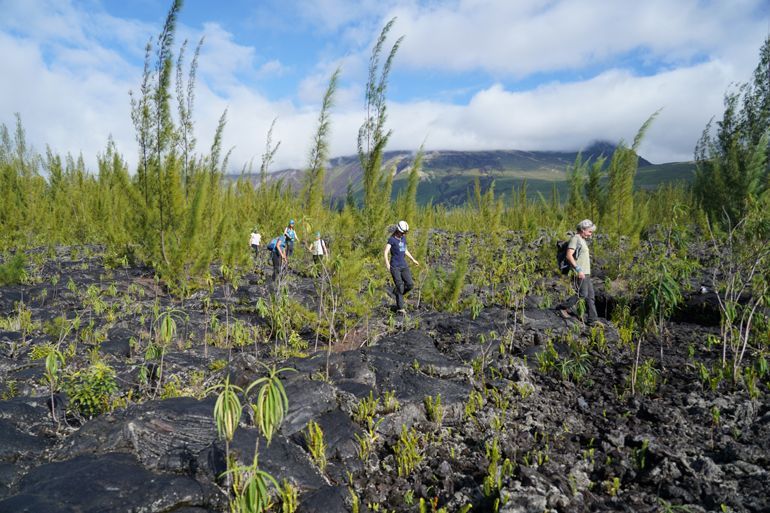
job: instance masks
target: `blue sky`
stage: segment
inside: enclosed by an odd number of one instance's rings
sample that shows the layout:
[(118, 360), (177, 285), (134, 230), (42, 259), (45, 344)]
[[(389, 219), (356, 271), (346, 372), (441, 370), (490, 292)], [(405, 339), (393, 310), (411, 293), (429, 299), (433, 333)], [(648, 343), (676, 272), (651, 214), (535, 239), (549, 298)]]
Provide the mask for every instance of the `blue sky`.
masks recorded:
[[(394, 64), (388, 91), (389, 126), (393, 131), (389, 149), (414, 150), (424, 142), (427, 149), (479, 150), (484, 149), (575, 150), (598, 139), (630, 141), (648, 116), (662, 108), (641, 148), (642, 155), (655, 162), (689, 160), (698, 137), (711, 117), (721, 115), (724, 91), (750, 79), (760, 47), (770, 31), (770, 3), (766, 0), (647, 0), (643, 2), (627, 0), (227, 0), (186, 0), (179, 18), (177, 44), (187, 38), (192, 46), (206, 36), (200, 59), (195, 116), (199, 151), (209, 147), (220, 114), (228, 108), (225, 146), (233, 148), (231, 163), (235, 169), (263, 154), (266, 132), (277, 117), (274, 138), (282, 142), (273, 167), (301, 167), (306, 163), (321, 98), (330, 74), (339, 66), (342, 74), (332, 118), (331, 155), (355, 154), (356, 134), (363, 119), (363, 93), (370, 50), (382, 26), (392, 17), (398, 18), (391, 35), (405, 37)], [(0, 0), (0, 122), (11, 125), (16, 111), (21, 115), (31, 143), (41, 152), (49, 144), (56, 152), (82, 154), (92, 164), (111, 134), (128, 160), (134, 163), (137, 151), (130, 119), (128, 91), (138, 89), (145, 43), (160, 31), (171, 0)]]

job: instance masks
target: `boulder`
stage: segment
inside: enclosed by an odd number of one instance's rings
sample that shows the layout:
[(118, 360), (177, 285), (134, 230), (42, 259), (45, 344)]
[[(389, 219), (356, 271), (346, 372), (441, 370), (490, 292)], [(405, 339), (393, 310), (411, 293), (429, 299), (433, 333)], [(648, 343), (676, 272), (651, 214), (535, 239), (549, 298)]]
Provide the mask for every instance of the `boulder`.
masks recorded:
[(97, 455), (81, 455), (66, 461), (44, 464), (33, 469), (20, 480), (10, 496), (0, 502), (0, 511), (62, 513), (95, 513), (116, 510), (152, 513), (176, 511), (178, 507), (197, 507), (200, 512), (219, 510), (222, 500), (213, 489), (207, 489), (188, 476), (155, 473), (148, 471), (133, 455), (118, 453)]
[(215, 398), (211, 396), (201, 401), (187, 396), (159, 401), (151, 401), (105, 416), (99, 417), (87, 423), (76, 433), (62, 442), (56, 453), (56, 459), (67, 459), (86, 454), (98, 454), (117, 451), (133, 453), (146, 468), (184, 471), (188, 470), (201, 451), (212, 444), (217, 438), (216, 428), (213, 413)]

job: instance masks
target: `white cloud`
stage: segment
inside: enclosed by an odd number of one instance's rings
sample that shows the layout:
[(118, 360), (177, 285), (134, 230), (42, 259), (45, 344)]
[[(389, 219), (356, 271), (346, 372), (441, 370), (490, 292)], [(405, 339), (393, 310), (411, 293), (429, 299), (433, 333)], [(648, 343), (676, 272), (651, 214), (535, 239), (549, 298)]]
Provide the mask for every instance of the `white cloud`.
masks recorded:
[[(222, 28), (218, 23), (205, 23), (203, 30), (204, 42), (198, 63), (200, 76), (219, 88), (226, 88), (239, 85), (240, 81), (238, 75), (243, 73), (254, 74), (255, 51), (253, 47), (241, 45), (235, 42), (233, 34)], [(187, 38), (197, 42), (199, 37)], [(189, 32), (188, 28), (183, 32)]]
[(715, 2), (651, 0), (640, 2), (632, 0), (559, 0), (546, 3), (534, 0), (513, 2), (505, 0), (460, 0), (457, 4), (440, 2), (420, 7), (413, 5), (395, 7), (389, 14), (399, 17), (395, 32), (406, 35), (399, 57), (400, 64), (416, 68), (431, 68), (457, 71), (482, 70), (512, 76), (525, 76), (532, 73), (576, 69), (603, 61), (640, 48), (654, 58), (674, 63), (723, 49), (727, 52), (737, 48), (745, 49), (747, 36), (755, 42), (764, 36), (765, 20), (757, 19), (755, 12), (762, 4), (761, 0), (744, 0), (740, 2)]
[(287, 69), (277, 58), (272, 60), (268, 61), (261, 65), (256, 73), (261, 77), (272, 77), (284, 75), (287, 71)]
[(390, 145), (404, 149), (416, 149), (427, 134), (427, 149), (460, 149), (471, 150), (496, 149), (559, 150), (578, 149), (597, 139), (631, 142), (644, 121), (657, 110), (663, 109), (649, 131), (640, 149), (642, 155), (655, 162), (689, 160), (697, 138), (710, 117), (721, 110), (722, 92), (731, 75), (731, 69), (717, 63), (707, 63), (648, 77), (637, 77), (623, 71), (611, 71), (584, 82), (564, 84), (555, 83), (524, 92), (508, 91), (498, 84), (477, 93), (466, 106), (431, 103), (396, 105), (391, 109), (392, 126), (397, 126)]
[[(180, 24), (178, 42), (187, 37), (193, 47), (203, 33), (207, 38), (200, 56), (195, 112), (198, 151), (207, 152), (222, 111), (229, 109), (224, 148), (234, 147), (230, 165), (237, 169), (253, 158), (257, 168), (271, 121), (278, 117), (273, 141), (282, 141), (273, 169), (306, 165), (320, 102), (332, 71), (342, 65), (342, 77), (333, 111), (330, 147), (332, 155), (355, 154), (357, 130), (363, 120), (362, 99), (369, 49), (378, 28), (393, 14), (400, 16), (392, 35), (406, 35), (394, 70), (404, 72), (409, 80), (419, 80), (425, 68), (476, 72), (487, 85), (464, 104), (455, 104), (438, 93), (422, 93), (423, 100), (388, 104), (391, 149), (415, 150), (425, 139), (427, 149), (578, 149), (596, 139), (631, 141), (641, 124), (656, 110), (664, 108), (642, 144), (641, 154), (655, 162), (691, 159), (693, 147), (708, 119), (722, 113), (722, 97), (730, 83), (748, 80), (765, 33), (764, 22), (749, 17), (760, 1), (718, 2), (610, 1), (585, 3), (574, 1), (519, 1), (463, 0), (422, 4), (408, 0), (377, 4), (341, 0), (299, 1), (308, 18), (318, 15), (319, 28), (358, 41), (344, 57), (316, 48), (323, 55), (295, 86), (275, 100), (259, 89), (260, 82), (298, 70), (237, 40), (236, 36), (220, 23), (205, 23), (200, 31)], [(129, 162), (137, 160), (127, 92), (139, 86), (144, 43), (159, 28), (112, 17), (100, 10), (74, 7), (71, 2), (0, 0), (0, 64), (5, 76), (0, 82), (0, 121), (11, 126), (13, 112), (20, 112), (30, 139), (39, 151), (48, 143), (57, 152), (83, 153), (91, 170), (110, 133)], [(514, 90), (509, 79), (535, 72), (557, 72), (609, 60), (621, 53), (639, 48), (661, 68), (652, 75), (641, 76), (621, 67), (588, 72), (585, 79), (545, 84), (529, 90)]]
[(119, 80), (113, 76), (94, 70), (86, 75), (72, 75), (59, 70), (54, 71), (46, 66), (39, 48), (33, 43), (12, 38), (0, 33), (0, 52), (3, 56), (2, 65), (8, 79), (0, 80), (0, 99), (3, 115), (9, 117), (1, 120), (7, 125), (13, 122), (10, 116), (15, 112), (20, 113), (29, 139), (40, 152), (47, 143), (57, 152), (69, 152), (75, 155), (82, 152), (91, 163), (95, 162), (96, 153), (105, 147), (109, 134), (113, 134), (116, 140), (124, 150), (134, 141), (130, 129), (128, 94), (131, 83)]

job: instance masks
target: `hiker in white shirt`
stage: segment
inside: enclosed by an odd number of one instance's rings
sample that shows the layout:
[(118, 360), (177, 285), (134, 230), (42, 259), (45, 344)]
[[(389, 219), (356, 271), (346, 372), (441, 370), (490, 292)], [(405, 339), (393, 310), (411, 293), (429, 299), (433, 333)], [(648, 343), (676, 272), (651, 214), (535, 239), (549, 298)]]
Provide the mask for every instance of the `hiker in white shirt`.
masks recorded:
[(251, 247), (254, 252), (255, 259), (258, 255), (261, 242), (261, 235), (256, 227), (252, 231), (250, 236), (250, 240), (249, 242)]
[(312, 253), (314, 264), (319, 264), (324, 257), (329, 257), (328, 249), (323, 238), (322, 240), (320, 232), (316, 232), (315, 236), (315, 240), (308, 246), (308, 250)]

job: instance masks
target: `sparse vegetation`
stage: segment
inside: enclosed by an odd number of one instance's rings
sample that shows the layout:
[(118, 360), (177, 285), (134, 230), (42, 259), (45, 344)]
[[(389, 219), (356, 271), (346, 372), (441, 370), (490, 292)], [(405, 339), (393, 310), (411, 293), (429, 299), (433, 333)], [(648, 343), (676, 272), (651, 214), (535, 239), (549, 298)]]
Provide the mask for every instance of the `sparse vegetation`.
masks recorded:
[[(526, 181), (502, 192), (499, 182), (477, 177), (463, 205), (421, 203), (420, 171), (427, 156), (418, 150), (400, 195), (391, 202), (393, 174), (387, 162), (386, 94), (388, 77), (401, 40), (385, 48), (394, 21), (387, 23), (372, 51), (366, 94), (367, 113), (357, 139), (364, 191), (361, 205), (353, 195), (338, 209), (324, 189), (333, 101), (339, 70), (332, 75), (323, 102), (301, 193), (266, 176), (277, 147), (269, 131), (258, 184), (246, 174), (226, 180), (225, 113), (207, 152), (196, 154), (193, 119), (195, 76), (201, 43), (187, 69), (183, 49), (174, 52), (177, 0), (158, 39), (147, 47), (143, 79), (130, 104), (139, 151), (138, 167), (131, 170), (111, 140), (98, 160), (98, 173), (90, 173), (81, 159), (31, 151), (19, 117), (14, 133), (0, 126), (0, 305), (1, 399), (13, 413), (2, 418), (20, 433), (60, 438), (36, 456), (65, 458), (73, 432), (87, 441), (87, 423), (125, 424), (112, 435), (125, 447), (143, 446), (143, 437), (174, 438), (174, 452), (137, 459), (147, 472), (167, 469), (181, 480), (207, 479), (202, 507), (243, 512), (296, 511), (307, 486), (348, 486), (350, 510), (498, 511), (510, 500), (535, 497), (520, 510), (610, 510), (628, 498), (630, 507), (687, 512), (684, 496), (728, 507), (733, 488), (767, 507), (752, 476), (752, 452), (764, 442), (759, 427), (769, 396), (770, 225), (766, 149), (767, 99), (761, 80), (730, 96), (716, 139), (706, 133), (699, 147), (697, 187), (674, 186), (635, 191), (639, 146), (655, 115), (643, 124), (630, 148), (622, 144), (603, 157), (578, 158), (569, 170), (569, 200), (528, 194)], [(601, 228), (590, 248), (596, 260), (597, 301), (608, 326), (586, 326), (576, 318), (561, 318), (551, 309), (572, 292), (570, 279), (556, 274), (550, 247), (583, 216), (593, 218)], [(263, 255), (254, 259), (243, 239), (257, 222), (265, 239), (279, 232), (294, 217), (303, 240), (319, 229), (330, 242), (331, 256), (316, 266), (299, 247), (276, 286), (266, 283)], [(387, 312), (389, 278), (380, 259), (388, 223), (403, 216), (411, 223), (410, 251), (421, 263), (405, 318)], [(151, 412), (169, 401), (213, 402), (213, 424), (192, 416), (191, 431)], [(269, 474), (263, 460), (272, 451), (309, 463), (303, 480)], [(729, 448), (730, 465), (712, 455), (729, 440), (740, 440), (741, 451)], [(31, 466), (34, 459), (9, 450), (1, 464)], [(689, 480), (700, 472), (727, 484), (693, 488)], [(309, 395), (291, 411), (286, 390)], [(762, 71), (770, 54), (767, 43), (762, 50)], [(242, 440), (255, 438), (253, 456)], [(286, 388), (281, 379), (297, 368)], [(176, 71), (176, 99), (170, 83)]]

